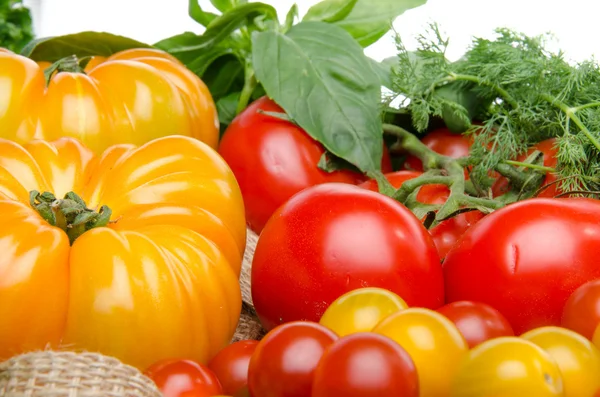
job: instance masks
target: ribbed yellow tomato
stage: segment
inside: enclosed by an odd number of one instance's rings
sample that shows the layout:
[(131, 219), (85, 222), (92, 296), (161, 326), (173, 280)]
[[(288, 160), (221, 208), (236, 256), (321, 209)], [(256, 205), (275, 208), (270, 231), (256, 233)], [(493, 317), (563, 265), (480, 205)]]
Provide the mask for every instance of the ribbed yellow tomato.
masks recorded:
[(448, 395), (453, 377), (458, 365), (468, 352), (468, 345), (457, 328), (449, 319), (434, 311), (422, 308), (410, 308), (395, 313), (385, 318), (372, 331), (384, 335), (396, 341), (407, 351), (413, 360), (417, 369), (419, 380), (420, 397), (439, 397)]
[(388, 290), (374, 287), (366, 287), (353, 290), (341, 296), (333, 302), (325, 311), (319, 322), (323, 325), (336, 332), (339, 336), (343, 336), (354, 333), (371, 331), (382, 319), (398, 311), (408, 308), (406, 302), (396, 294)]
[(564, 397), (594, 397), (595, 393), (600, 391), (600, 352), (588, 339), (573, 331), (564, 328), (553, 326), (547, 326), (531, 330), (520, 336), (534, 343), (546, 351), (554, 358), (561, 372), (564, 386)]
[(63, 137), (75, 137), (98, 154), (114, 144), (127, 143), (141, 145), (153, 139), (169, 135), (183, 135), (197, 138), (213, 148), (217, 147), (219, 135), (218, 117), (213, 99), (206, 85), (180, 62), (168, 54), (156, 49), (132, 49), (117, 53), (107, 58), (94, 56), (83, 72), (57, 71), (46, 84), (44, 71), (50, 64), (46, 62), (35, 62), (25, 57), (7, 52), (0, 52), (0, 136), (23, 144), (32, 139), (54, 140)]
[(237, 324), (241, 308), (241, 294), (238, 280), (245, 243), (246, 232), (242, 196), (232, 172), (214, 150), (196, 139), (180, 136), (169, 136), (154, 140), (142, 146), (115, 145), (98, 156), (74, 138), (64, 138), (51, 142), (39, 140), (22, 145), (0, 138), (0, 321), (0, 360), (21, 352), (46, 347), (93, 350), (114, 356), (143, 370), (161, 358), (184, 357), (205, 363), (230, 341)]
[(533, 343), (524, 339), (516, 337), (500, 337), (486, 341), (472, 349), (461, 365), (453, 381), (450, 397), (564, 397), (563, 384), (559, 368), (549, 353)]

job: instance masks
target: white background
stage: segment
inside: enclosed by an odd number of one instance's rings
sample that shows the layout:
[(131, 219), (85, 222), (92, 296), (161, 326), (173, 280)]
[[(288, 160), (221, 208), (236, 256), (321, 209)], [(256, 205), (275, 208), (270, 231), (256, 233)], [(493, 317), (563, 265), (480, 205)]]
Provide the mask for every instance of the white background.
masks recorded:
[[(395, 21), (394, 27), (400, 33), (410, 49), (415, 47), (412, 38), (421, 32), (428, 22), (437, 21), (451, 41), (448, 58), (457, 59), (466, 49), (472, 36), (490, 37), (496, 27), (509, 27), (530, 35), (552, 32), (558, 40), (556, 46), (562, 48), (570, 59), (577, 61), (594, 56), (600, 59), (600, 0), (429, 0), (424, 6), (406, 12)], [(187, 16), (187, 0), (24, 0), (34, 11), (34, 25), (38, 36), (50, 36), (89, 30), (105, 31), (130, 37), (151, 44), (166, 37), (186, 31), (202, 32), (202, 28)], [(366, 50), (367, 55), (379, 60), (395, 54), (395, 48), (390, 34)], [(317, 0), (262, 0), (275, 6), (282, 19), (294, 2), (298, 4), (302, 16)], [(199, 0), (204, 9), (212, 9), (209, 0)]]

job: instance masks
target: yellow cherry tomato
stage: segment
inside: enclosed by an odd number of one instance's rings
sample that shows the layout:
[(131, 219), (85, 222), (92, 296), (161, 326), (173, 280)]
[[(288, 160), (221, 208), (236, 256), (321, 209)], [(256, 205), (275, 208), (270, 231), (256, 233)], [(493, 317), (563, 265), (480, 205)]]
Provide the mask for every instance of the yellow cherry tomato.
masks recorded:
[(98, 155), (110, 146), (123, 143), (141, 145), (153, 139), (170, 135), (183, 135), (199, 139), (214, 149), (218, 146), (219, 124), (215, 103), (206, 85), (180, 62), (169, 54), (157, 49), (131, 49), (114, 54), (107, 58), (98, 56), (91, 59), (83, 71), (77, 69), (76, 65), (61, 68), (46, 81), (44, 71), (51, 65), (47, 62), (36, 62), (23, 56), (5, 51), (0, 51), (0, 136), (23, 144), (33, 139), (54, 140), (64, 136), (77, 138)]
[(453, 377), (458, 365), (468, 352), (468, 345), (454, 323), (442, 315), (432, 310), (421, 308), (409, 308), (392, 314), (384, 319), (374, 328), (373, 332), (384, 335), (396, 341), (409, 353), (415, 364), (419, 377), (420, 397), (439, 397), (448, 395)]
[(453, 380), (450, 397), (564, 397), (561, 374), (558, 366), (550, 354), (532, 342), (518, 337), (499, 337), (482, 343), (471, 350), (461, 364)]
[(564, 385), (565, 397), (594, 397), (595, 393), (600, 390), (600, 351), (588, 339), (573, 331), (564, 328), (553, 326), (546, 326), (526, 332), (521, 337), (534, 343), (549, 353), (555, 360), (561, 372)]
[(230, 342), (238, 322), (241, 308), (241, 293), (238, 279), (245, 246), (246, 230), (242, 195), (232, 172), (215, 150), (196, 139), (180, 136), (167, 136), (138, 147), (131, 145), (115, 145), (99, 156), (72, 137), (51, 142), (39, 140), (22, 145), (0, 138), (0, 357), (0, 361), (23, 352), (51, 347), (61, 349), (99, 351), (142, 369), (162, 359), (185, 357), (204, 363)]
[(409, 308), (406, 302), (396, 294), (386, 289), (374, 287), (358, 288), (341, 296), (332, 303), (327, 309), (320, 320), (320, 324), (324, 325), (335, 332), (340, 336), (344, 336), (353, 333), (371, 331), (381, 320), (389, 315), (401, 310)]

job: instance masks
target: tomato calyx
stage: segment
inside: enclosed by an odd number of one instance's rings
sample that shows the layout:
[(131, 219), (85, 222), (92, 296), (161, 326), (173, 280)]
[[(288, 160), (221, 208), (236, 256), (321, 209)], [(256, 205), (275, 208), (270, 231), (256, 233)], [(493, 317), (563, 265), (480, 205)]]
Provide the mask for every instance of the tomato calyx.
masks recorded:
[(75, 55), (72, 55), (61, 59), (55, 62), (50, 66), (44, 70), (44, 74), (46, 83), (46, 86), (48, 86), (52, 78), (55, 73), (65, 72), (76, 73), (85, 73), (84, 71), (85, 67), (92, 57), (83, 57), (79, 58)]
[(37, 211), (43, 219), (53, 226), (58, 227), (65, 231), (71, 244), (82, 234), (94, 228), (108, 225), (112, 212), (108, 206), (104, 205), (97, 212), (87, 207), (85, 202), (76, 193), (72, 192), (67, 193), (63, 199), (57, 199), (54, 194), (47, 192), (40, 193), (39, 191), (34, 190), (29, 193), (31, 207)]

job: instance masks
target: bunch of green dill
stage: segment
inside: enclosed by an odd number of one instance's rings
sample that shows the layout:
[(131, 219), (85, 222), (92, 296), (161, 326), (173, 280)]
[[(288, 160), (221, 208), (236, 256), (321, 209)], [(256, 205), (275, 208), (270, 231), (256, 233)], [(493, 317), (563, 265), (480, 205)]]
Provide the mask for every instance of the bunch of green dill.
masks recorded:
[(442, 117), (450, 128), (474, 136), (469, 162), (474, 165), (472, 176), (473, 182), (487, 189), (491, 183), (487, 173), (504, 161), (514, 159), (532, 145), (548, 138), (555, 138), (558, 149), (558, 165), (555, 170), (560, 179), (560, 188), (566, 192), (591, 192), (600, 190), (600, 66), (593, 60), (572, 64), (566, 61), (563, 51), (553, 53), (546, 48), (549, 35), (531, 37), (506, 29), (496, 29), (497, 37), (493, 40), (475, 38), (465, 54), (460, 60), (453, 62), (447, 61), (446, 52), (449, 41), (443, 37), (435, 23), (427, 33), (418, 37), (419, 48), (414, 52), (407, 51), (400, 37), (397, 36), (398, 62), (393, 72), (393, 92), (401, 99), (401, 108), (410, 111), (413, 127), (418, 131), (426, 131), (432, 117)]

